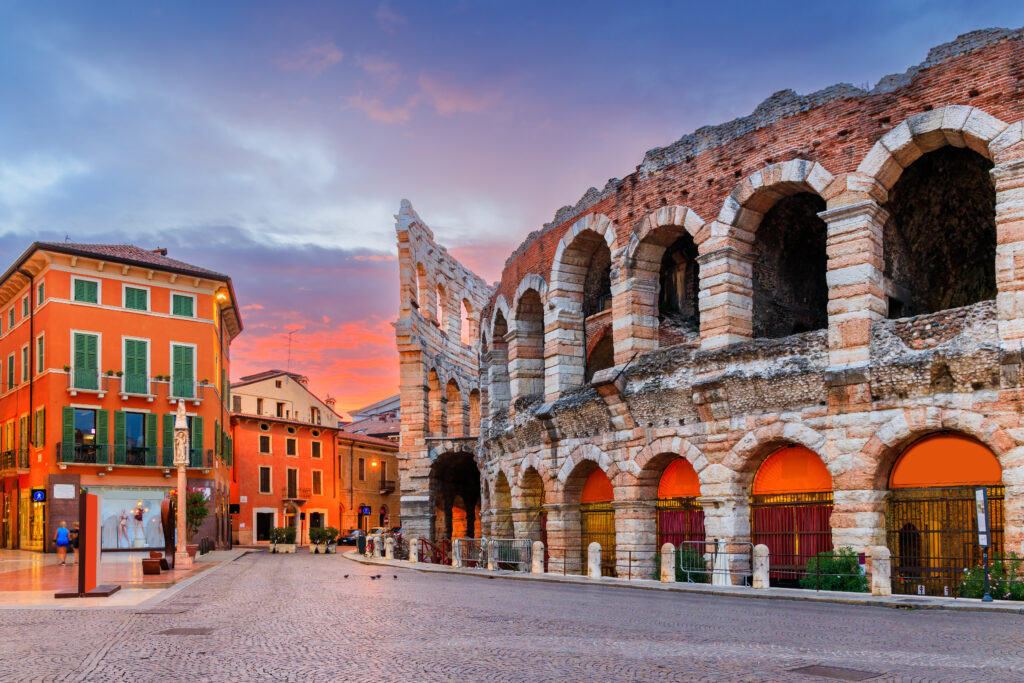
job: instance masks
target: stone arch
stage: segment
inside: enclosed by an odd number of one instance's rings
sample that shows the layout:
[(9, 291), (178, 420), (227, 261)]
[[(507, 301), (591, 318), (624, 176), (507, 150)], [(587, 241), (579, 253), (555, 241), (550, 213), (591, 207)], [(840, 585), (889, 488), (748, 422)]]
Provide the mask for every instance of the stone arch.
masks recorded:
[(521, 280), (514, 296), (510, 311), (515, 311), (518, 307), (521, 297), (529, 290), (534, 290), (538, 295), (542, 303), (546, 301), (548, 289), (547, 283), (542, 276), (534, 273), (529, 273)]
[[(664, 454), (671, 454), (675, 456), (684, 458), (693, 467), (703, 487), (702, 473), (707, 469), (709, 464), (705, 455), (688, 440), (680, 436), (664, 436), (654, 440), (642, 448), (632, 461), (635, 465), (634, 476), (639, 486), (650, 486), (649, 475), (656, 473), (658, 477), (665, 464), (658, 462)], [(656, 476), (654, 484), (656, 489), (657, 484)]]
[(816, 453), (834, 478), (844, 471), (843, 464), (838, 461), (833, 444), (817, 431), (799, 422), (784, 422), (780, 421), (749, 432), (733, 446), (723, 464), (734, 475), (730, 484), (735, 494), (746, 495), (759, 466), (772, 451), (779, 447), (787, 445), (800, 445)]
[(527, 285), (526, 278), (514, 300), (513, 317), (510, 321), (508, 356), (509, 370), (510, 396), (512, 400), (525, 396), (542, 393), (544, 389), (544, 348), (545, 342), (544, 299), (540, 291)]
[(782, 198), (800, 193), (811, 193), (825, 198), (827, 188), (836, 177), (819, 163), (803, 159), (795, 159), (769, 165), (753, 173), (737, 185), (725, 201), (717, 219), (719, 223), (729, 227), (734, 236), (742, 241), (750, 243), (765, 213)]
[(966, 147), (991, 160), (994, 153), (990, 148), (994, 140), (1008, 128), (1008, 124), (975, 107), (963, 105), (949, 105), (915, 115), (905, 120), (881, 137), (858, 165), (856, 173), (873, 180), (882, 191), (879, 198), (884, 201), (888, 192), (895, 184), (904, 170), (924, 154), (948, 145), (956, 147)]
[(602, 238), (610, 251), (613, 251), (617, 233), (617, 226), (612, 220), (603, 214), (597, 213), (591, 213), (579, 219), (569, 228), (559, 242), (552, 263), (552, 270), (550, 280), (552, 290), (563, 290), (575, 280), (575, 274), (566, 262), (566, 252), (581, 233), (588, 231), (594, 233)]
[(494, 477), (493, 494), (490, 503), (493, 509), (492, 536), (499, 538), (510, 538), (514, 537), (512, 514), (512, 493), (509, 478), (503, 470), (499, 469)]
[(510, 318), (509, 310), (509, 306), (507, 301), (503, 295), (499, 295), (493, 305), (489, 325), (490, 338), (496, 341), (495, 323), (500, 316), (506, 321)]
[(468, 409), (469, 413), (468, 418), (468, 436), (479, 436), (481, 423), (481, 392), (479, 388), (475, 387), (470, 389), (468, 397)]
[(543, 458), (540, 453), (536, 451), (532, 451), (524, 456), (517, 467), (518, 474), (514, 488), (521, 491), (524, 486), (524, 480), (527, 470), (532, 469), (537, 473), (547, 488), (558, 474), (553, 477), (546, 465)]
[(427, 370), (426, 381), (428, 434), (434, 436), (443, 436), (446, 432), (447, 426), (445, 416), (445, 402), (441, 387), (446, 385), (442, 375), (435, 366)]
[(615, 486), (621, 474), (618, 464), (607, 454), (598, 447), (592, 444), (581, 444), (575, 448), (563, 462), (558, 471), (555, 480), (565, 488), (570, 476), (577, 467), (584, 462), (592, 462), (602, 469)]

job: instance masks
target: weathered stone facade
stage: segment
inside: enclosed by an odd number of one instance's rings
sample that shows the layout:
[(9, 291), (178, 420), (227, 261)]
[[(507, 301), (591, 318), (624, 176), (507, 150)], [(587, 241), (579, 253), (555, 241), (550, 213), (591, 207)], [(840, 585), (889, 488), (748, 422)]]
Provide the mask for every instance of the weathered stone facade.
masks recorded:
[[(452, 453), (472, 453), (480, 470), (483, 532), (547, 539), (550, 569), (581, 560), (579, 497), (587, 476), (599, 467), (613, 483), (617, 558), (655, 570), (657, 484), (671, 459), (684, 457), (698, 474), (706, 537), (745, 542), (751, 535), (750, 490), (758, 466), (779, 446), (799, 444), (818, 454), (833, 480), (832, 542), (861, 551), (884, 543), (889, 474), (903, 449), (924, 435), (950, 430), (982, 442), (999, 461), (1005, 490), (1005, 549), (1019, 551), (1024, 540), (1024, 377), (1021, 365), (1024, 313), (1024, 33), (995, 29), (968, 34), (933, 50), (925, 62), (866, 91), (843, 84), (803, 97), (786, 90), (769, 98), (749, 117), (698, 131), (647, 155), (635, 173), (589, 193), (525, 241), (510, 257), (493, 292), (438, 247), (406, 202), (398, 219), (403, 304), (397, 326), (402, 365), (403, 519), (421, 535), (437, 538), (429, 471)], [(454, 341), (451, 327), (437, 328), (430, 295), (434, 282), (464, 290), (477, 331), (472, 347)], [(446, 408), (439, 390), (453, 377), (462, 395), (480, 391), (480, 435), (466, 438), (438, 431)], [(604, 249), (609, 253), (610, 313), (596, 306)], [(604, 334), (610, 334), (613, 367), (599, 368), (596, 353)], [(687, 300), (687, 271), (698, 270), (696, 300)], [(423, 263), (430, 286), (416, 285), (416, 264)], [(660, 295), (667, 282), (677, 289), (673, 296)]]

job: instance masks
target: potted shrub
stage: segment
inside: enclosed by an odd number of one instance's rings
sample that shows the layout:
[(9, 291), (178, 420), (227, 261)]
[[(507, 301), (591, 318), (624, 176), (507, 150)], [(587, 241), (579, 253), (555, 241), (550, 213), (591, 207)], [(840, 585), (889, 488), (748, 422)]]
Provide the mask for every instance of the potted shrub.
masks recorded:
[(322, 536), (322, 529), (318, 527), (314, 527), (309, 529), (309, 552), (312, 554), (316, 554), (320, 553), (321, 540)]
[[(199, 530), (209, 513), (208, 500), (205, 490), (192, 487), (186, 489), (186, 550), (193, 561), (200, 545), (191, 543), (191, 539)], [(177, 491), (172, 491), (170, 495), (177, 509)]]
[(66, 364), (62, 367), (65, 372), (69, 372), (71, 370), (71, 366)]
[(115, 374), (120, 378), (121, 377), (124, 375), (124, 371), (122, 370), (117, 370)]
[(340, 532), (337, 528), (331, 527), (327, 527), (321, 531), (323, 535), (322, 540), (324, 546), (322, 552), (331, 554), (336, 553), (337, 542), (337, 538)]
[(275, 548), (277, 553), (296, 553), (295, 534), (295, 527), (278, 527), (271, 532), (276, 532)]
[(110, 377), (114, 375), (114, 370), (110, 369), (109, 368), (106, 372), (106, 374), (109, 378)]

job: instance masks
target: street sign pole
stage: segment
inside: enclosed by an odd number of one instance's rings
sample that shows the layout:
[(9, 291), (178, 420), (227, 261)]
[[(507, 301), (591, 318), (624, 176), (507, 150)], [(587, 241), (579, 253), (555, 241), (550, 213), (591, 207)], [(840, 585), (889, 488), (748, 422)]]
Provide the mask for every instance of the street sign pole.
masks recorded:
[(993, 602), (990, 592), (989, 543), (989, 533), (987, 495), (987, 487), (976, 487), (975, 492), (976, 513), (978, 533), (978, 542), (983, 554), (984, 584), (984, 594), (981, 601), (988, 602)]

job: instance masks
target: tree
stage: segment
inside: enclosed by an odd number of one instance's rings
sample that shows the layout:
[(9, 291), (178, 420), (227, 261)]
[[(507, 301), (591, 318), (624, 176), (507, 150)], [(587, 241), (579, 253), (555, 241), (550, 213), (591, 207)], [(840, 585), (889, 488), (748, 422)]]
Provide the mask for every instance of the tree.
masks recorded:
[[(207, 492), (203, 489), (189, 486), (186, 490), (186, 531), (187, 541), (191, 541), (192, 537), (199, 530), (209, 513)], [(177, 510), (177, 491), (173, 491), (168, 495), (174, 503)]]

